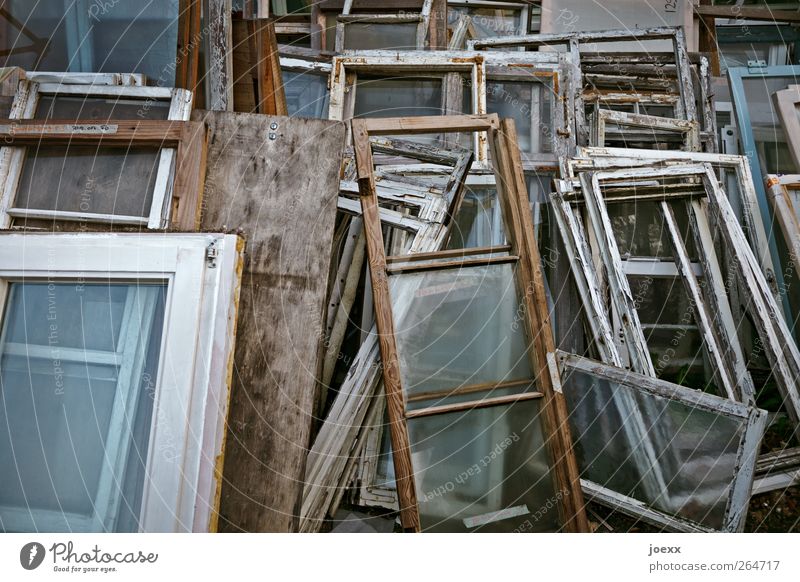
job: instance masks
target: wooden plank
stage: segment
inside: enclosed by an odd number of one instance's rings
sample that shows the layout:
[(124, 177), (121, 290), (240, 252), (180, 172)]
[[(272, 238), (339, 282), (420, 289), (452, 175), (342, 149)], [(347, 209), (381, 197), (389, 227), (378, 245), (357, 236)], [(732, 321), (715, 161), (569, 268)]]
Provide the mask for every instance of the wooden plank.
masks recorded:
[(205, 0), (207, 35), (207, 54), (206, 58), (207, 82), (209, 98), (208, 109), (216, 111), (229, 111), (233, 110), (234, 97), (233, 92), (233, 60), (232, 7), (232, 0)]
[(198, 84), (200, 45), (203, 39), (203, 34), (201, 30), (201, 0), (180, 0), (179, 4), (178, 27), (178, 43), (175, 62), (176, 67), (175, 74), (175, 87), (197, 92)]
[[(222, 531), (286, 532), (297, 531), (317, 378), (321, 355), (324, 312), (345, 129), (343, 124), (328, 121), (247, 114), (194, 111), (193, 118), (205, 120), (211, 129), (202, 229), (237, 230), (245, 235), (248, 250), (244, 267), (236, 349), (219, 524)], [(265, 138), (272, 131), (277, 139)]]
[(92, 121), (85, 123), (74, 120), (52, 120), (18, 119), (5, 124), (0, 123), (0, 138), (4, 146), (16, 146), (39, 145), (44, 142), (50, 145), (64, 144), (71, 145), (94, 144), (108, 146), (148, 146), (168, 147), (178, 145), (185, 134), (185, 125), (198, 122), (148, 120), (115, 120), (111, 123), (96, 123)]
[(499, 120), (496, 115), (461, 115), (459, 116), (448, 116), (442, 117), (438, 116), (391, 118), (375, 118), (365, 119), (366, 129), (370, 136), (389, 135), (399, 133), (407, 134), (444, 133), (456, 133), (461, 132), (484, 131), (498, 127)]
[(403, 527), (411, 531), (419, 531), (420, 527), (408, 431), (405, 421), (405, 407), (400, 378), (399, 361), (394, 335), (394, 326), (381, 227), (378, 211), (378, 203), (373, 174), (373, 162), (367, 120), (357, 119), (351, 122), (365, 230), (376, 322), (379, 332), (378, 342), (381, 354), (383, 380), (388, 412), (401, 520)]

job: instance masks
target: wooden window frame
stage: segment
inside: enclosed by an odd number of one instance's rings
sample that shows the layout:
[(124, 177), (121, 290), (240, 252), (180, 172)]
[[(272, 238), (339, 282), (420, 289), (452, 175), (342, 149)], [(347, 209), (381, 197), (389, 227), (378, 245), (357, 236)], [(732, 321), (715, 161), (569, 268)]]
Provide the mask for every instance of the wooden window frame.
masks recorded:
[(416, 134), (430, 132), (462, 132), (487, 131), (498, 176), (498, 194), (501, 201), (511, 253), (517, 256), (517, 283), (526, 307), (526, 331), (533, 340), (531, 366), (535, 370), (543, 402), (544, 427), (554, 464), (554, 477), (559, 497), (559, 511), (566, 531), (586, 531), (588, 526), (579, 489), (576, 485), (577, 465), (571, 450), (571, 438), (564, 424), (566, 411), (563, 397), (557, 389), (559, 384), (540, 263), (530, 215), (513, 122), (509, 120), (500, 121), (496, 115), (483, 116), (460, 116), (381, 119), (355, 119), (351, 121), (368, 252), (372, 287), (383, 367), (382, 372), (389, 416), (401, 522), (406, 531), (419, 531), (420, 523), (406, 422), (405, 399), (399, 373), (399, 365), (388, 282), (387, 261), (381, 231), (370, 141), (370, 135)]
[[(25, 118), (31, 116), (37, 99), (25, 97), (18, 102), (26, 108), (18, 113), (20, 118), (10, 120), (0, 132), (6, 150), (11, 154), (0, 159), (0, 167), (4, 167), (6, 179), (3, 183), (1, 217), (6, 228), (10, 225), (10, 209), (15, 196), (26, 146), (51, 145), (104, 145), (120, 147), (150, 146), (162, 148), (159, 170), (161, 189), (155, 192), (149, 218), (54, 211), (25, 211), (26, 216), (68, 221), (127, 224), (162, 229), (170, 222), (185, 230), (198, 229), (201, 195), (205, 174), (205, 155), (208, 135), (205, 123), (189, 121), (111, 120), (107, 123), (50, 120), (44, 121)], [(154, 88), (59, 86), (53, 89), (59, 94), (122, 96), (143, 93), (171, 99), (171, 108), (181, 111), (177, 115), (188, 115), (189, 93), (185, 91)], [(174, 166), (174, 172), (170, 173), (170, 166)]]
[(772, 95), (777, 109), (779, 118), (783, 126), (785, 135), (788, 142), (791, 155), (796, 166), (800, 170), (800, 118), (798, 118), (798, 107), (800, 107), (800, 85), (789, 85), (786, 89), (777, 91)]
[[(140, 520), (140, 532), (211, 531), (215, 529), (221, 475), (219, 464), (222, 457), (232, 366), (235, 326), (244, 242), (236, 235), (202, 234), (67, 234), (9, 233), (0, 233), (0, 299), (5, 303), (9, 280), (129, 281), (133, 272), (138, 281), (168, 282), (162, 345), (151, 425), (149, 449)], [(164, 456), (164, 450), (174, 451), (174, 455)]]
[[(300, 520), (300, 532), (318, 531), (328, 511), (334, 511), (341, 501), (352, 474), (361, 460), (359, 443), (366, 437), (358, 435), (367, 419), (385, 408), (379, 392), (381, 367), (378, 345), (378, 334), (373, 321), (363, 327), (369, 328), (336, 399), (312, 446), (306, 471), (306, 482)], [(445, 189), (422, 192), (401, 182), (399, 190), (391, 188), (391, 173), (381, 181), (377, 194), (380, 202), (400, 210), (382, 207), (377, 208), (382, 225), (407, 234), (398, 246), (411, 257), (441, 250), (447, 241), (447, 233), (463, 199), (463, 188), (474, 154), (470, 151), (458, 153), (413, 143), (404, 145), (398, 141), (376, 138), (378, 150), (403, 155), (423, 162), (408, 168), (430, 173), (430, 164), (435, 163), (436, 172), (450, 174)], [(347, 231), (351, 246), (364, 243), (363, 217), (358, 182), (343, 179), (338, 203), (339, 210), (360, 218), (352, 223)], [(361, 268), (354, 270), (355, 258), (349, 264), (344, 259), (336, 273), (336, 280), (352, 281), (360, 278)], [(332, 339), (328, 354), (338, 355), (338, 348), (334, 348), (335, 318), (341, 315), (338, 307), (333, 320), (328, 313)], [(332, 294), (328, 304), (339, 303), (346, 290)], [(411, 216), (400, 211), (414, 207), (416, 216)], [(357, 441), (355, 450), (351, 450), (350, 438)], [(443, 170), (443, 164), (451, 166), (451, 170)], [(348, 252), (347, 246), (343, 251), (343, 258)]]
[(708, 532), (713, 531), (736, 532), (743, 531), (751, 492), (758, 450), (767, 422), (766, 411), (678, 385), (635, 373), (572, 354), (559, 352), (559, 365), (562, 376), (567, 377), (570, 369), (628, 387), (635, 391), (678, 402), (697, 410), (707, 411), (739, 422), (744, 428), (737, 452), (737, 468), (731, 487), (731, 491), (725, 513), (724, 524), (720, 530), (715, 530), (678, 516), (669, 515), (653, 508), (641, 501), (619, 493), (585, 479), (581, 479), (582, 488), (587, 497), (628, 515), (669, 530), (685, 532)]

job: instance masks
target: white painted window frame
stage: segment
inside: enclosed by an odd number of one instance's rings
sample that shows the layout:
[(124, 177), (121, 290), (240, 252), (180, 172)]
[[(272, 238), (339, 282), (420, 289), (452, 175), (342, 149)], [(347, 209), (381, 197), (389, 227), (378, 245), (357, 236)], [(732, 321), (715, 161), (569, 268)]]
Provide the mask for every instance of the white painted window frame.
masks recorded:
[[(737, 453), (737, 470), (732, 480), (723, 525), (718, 531), (729, 532), (740, 532), (744, 528), (752, 487), (758, 448), (767, 423), (767, 411), (654, 378), (648, 377), (572, 354), (558, 352), (560, 372), (567, 382), (570, 369), (629, 387), (631, 390), (681, 403), (694, 409), (707, 411), (739, 422), (742, 427)], [(585, 495), (589, 498), (646, 522), (672, 531), (693, 532), (703, 532), (716, 531), (704, 525), (654, 509), (641, 501), (619, 493), (585, 479), (581, 479), (581, 486)]]
[(243, 241), (236, 235), (204, 234), (44, 234), (0, 233), (0, 302), (5, 305), (9, 281), (114, 281), (167, 282), (168, 286), (146, 466), (146, 476), (139, 519), (141, 532), (208, 531), (214, 527), (221, 483), (218, 465), (223, 449), (231, 377), (235, 326), (241, 275)]
[[(53, 220), (96, 222), (144, 226), (150, 229), (162, 229), (167, 226), (171, 209), (171, 194), (174, 177), (177, 150), (173, 148), (161, 148), (160, 156), (149, 217), (144, 217), (60, 211), (41, 209), (23, 209), (13, 207), (27, 152), (27, 147), (2, 147), (0, 151), (0, 228), (6, 229), (11, 227), (14, 218), (33, 218)], [(186, 121), (190, 119), (192, 104), (192, 92), (184, 89), (122, 85), (96, 85), (31, 82), (21, 81), (9, 115), (9, 119), (32, 119), (41, 96), (69, 96), (73, 97), (142, 100), (143, 105), (153, 101), (168, 101), (170, 105), (167, 120)]]

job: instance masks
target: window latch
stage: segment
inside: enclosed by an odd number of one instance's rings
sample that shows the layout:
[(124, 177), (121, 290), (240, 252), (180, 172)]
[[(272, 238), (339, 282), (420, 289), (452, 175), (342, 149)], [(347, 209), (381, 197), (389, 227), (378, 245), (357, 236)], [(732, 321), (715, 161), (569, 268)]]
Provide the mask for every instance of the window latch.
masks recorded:
[(217, 247), (217, 242), (218, 241), (214, 240), (207, 246), (206, 251), (206, 261), (209, 268), (216, 268), (216, 262), (219, 255), (219, 251)]

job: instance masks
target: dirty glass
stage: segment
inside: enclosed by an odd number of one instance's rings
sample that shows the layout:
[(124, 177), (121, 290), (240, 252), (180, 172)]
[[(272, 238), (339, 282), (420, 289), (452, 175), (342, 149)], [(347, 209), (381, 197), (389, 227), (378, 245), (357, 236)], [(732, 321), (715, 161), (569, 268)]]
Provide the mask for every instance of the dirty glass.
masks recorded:
[(147, 218), (150, 212), (159, 163), (159, 155), (150, 148), (120, 148), (89, 146), (42, 146), (28, 148), (28, 155), (24, 163), (14, 205), (16, 209), (50, 210)]
[(0, 529), (7, 531), (137, 531), (155, 390), (163, 322), (166, 285), (82, 284), (65, 282), (11, 283), (6, 307), (0, 356), (0, 423), (9, 429), (0, 431)]
[(282, 78), (286, 99), (288, 116), (328, 119), (329, 95), (326, 76), (310, 73), (282, 70)]
[(446, 269), (390, 276), (390, 287), (394, 305), (395, 331), (402, 383), (408, 395), (492, 382), (498, 383), (533, 377), (528, 360), (523, 314), (519, 305), (514, 280), (514, 269), (510, 263), (484, 266)]
[(4, 6), (11, 18), (0, 17), (1, 35), (5, 42), (3, 49), (12, 50), (3, 66), (19, 66), (27, 70), (83, 72), (133, 72), (142, 73), (159, 86), (174, 86), (177, 56), (179, 0), (141, 0), (137, 2), (76, 2), (64, 0), (8, 0)]
[[(670, 233), (664, 221), (659, 202), (642, 200), (644, 201), (611, 203), (606, 206), (618, 248), (621, 256), (648, 257), (672, 260), (673, 254)], [(671, 205), (683, 241), (690, 259), (697, 259), (697, 254), (685, 204), (679, 203)]]
[(545, 446), (540, 418), (540, 404), (538, 400), (528, 400), (511, 404), (409, 419), (408, 428), (422, 530), (428, 532), (551, 532), (559, 530), (558, 505), (559, 500), (550, 471), (551, 459)]
[[(158, 147), (142, 147), (120, 148), (89, 146), (52, 146), (27, 147), (14, 207), (19, 209), (79, 212), (85, 214), (110, 214), (145, 218), (149, 216), (161, 155)], [(113, 99), (90, 97), (58, 96), (41, 96), (34, 115), (35, 119), (84, 120), (107, 121), (111, 119), (166, 119), (169, 113), (170, 101), (157, 100)]]
[(712, 529), (720, 529), (724, 524), (726, 506), (738, 468), (737, 452), (744, 433), (744, 420), (734, 419), (684, 402), (651, 394), (635, 387), (635, 377), (631, 378), (632, 385), (616, 383), (601, 376), (594, 376), (568, 366), (562, 380), (564, 394), (570, 414), (569, 420), (582, 478), (648, 505), (667, 514), (684, 518)]
[(482, 8), (450, 5), (447, 8), (447, 23), (449, 30), (453, 30), (461, 15), (465, 14), (470, 16), (475, 35), (479, 39), (500, 36), (510, 36), (518, 34), (521, 29), (521, 9)]

